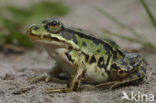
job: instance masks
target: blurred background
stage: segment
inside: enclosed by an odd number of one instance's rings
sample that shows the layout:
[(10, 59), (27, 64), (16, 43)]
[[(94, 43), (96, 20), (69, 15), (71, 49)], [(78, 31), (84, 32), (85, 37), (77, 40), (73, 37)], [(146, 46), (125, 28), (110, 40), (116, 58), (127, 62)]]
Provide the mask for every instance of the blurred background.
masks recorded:
[[(151, 93), (156, 95), (156, 86), (156, 19), (156, 0), (0, 0), (0, 103), (52, 103), (50, 102), (57, 103), (101, 103), (104, 101), (107, 103), (121, 103), (121, 99), (122, 91), (138, 91), (138, 90), (142, 93)], [(62, 84), (50, 83), (41, 82), (34, 86), (34, 85), (27, 82), (26, 78), (30, 76), (30, 75), (46, 73), (48, 69), (54, 65), (54, 61), (48, 55), (40, 46), (37, 46), (30, 41), (25, 35), (27, 29), (31, 24), (40, 23), (45, 18), (50, 18), (53, 17), (57, 17), (62, 21), (64, 25), (77, 27), (87, 31), (97, 36), (111, 38), (118, 43), (122, 49), (127, 50), (133, 52), (138, 52), (145, 58), (152, 68), (148, 68), (147, 72), (148, 82), (142, 83), (144, 85), (127, 87), (113, 91), (100, 91), (87, 91), (75, 93), (75, 92), (64, 94), (47, 94), (43, 93), (45, 88), (54, 87), (62, 87)]]
[(20, 50), (24, 47), (25, 48), (30, 48), (34, 45), (23, 35), (28, 27), (32, 24), (36, 23), (40, 23), (44, 18), (55, 17), (59, 18), (65, 25), (78, 27), (90, 32), (96, 35), (101, 35), (112, 38), (122, 47), (126, 49), (130, 48), (134, 48), (139, 49), (137, 48), (147, 47), (156, 50), (156, 43), (155, 41), (156, 37), (155, 32), (156, 26), (155, 19), (154, 15), (156, 14), (156, 0), (117, 0), (119, 1), (111, 0), (56, 0), (16, 0), (12, 1), (8, 0), (1, 0), (0, 3), (0, 48), (3, 49), (10, 48)]

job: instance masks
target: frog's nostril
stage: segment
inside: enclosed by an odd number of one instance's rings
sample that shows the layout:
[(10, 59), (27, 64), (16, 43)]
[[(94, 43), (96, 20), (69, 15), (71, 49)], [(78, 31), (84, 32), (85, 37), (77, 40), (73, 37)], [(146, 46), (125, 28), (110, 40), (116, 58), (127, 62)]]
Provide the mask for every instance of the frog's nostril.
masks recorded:
[(32, 26), (31, 24), (27, 30), (27, 33), (29, 33), (33, 31), (36, 31), (41, 28), (37, 25), (36, 24), (32, 24)]
[(33, 25), (29, 25), (31, 26), (27, 29), (35, 30), (35, 31), (39, 29), (39, 26), (35, 24), (31, 24)]
[(36, 26), (37, 25), (33, 24), (28, 27), (31, 28), (32, 28)]

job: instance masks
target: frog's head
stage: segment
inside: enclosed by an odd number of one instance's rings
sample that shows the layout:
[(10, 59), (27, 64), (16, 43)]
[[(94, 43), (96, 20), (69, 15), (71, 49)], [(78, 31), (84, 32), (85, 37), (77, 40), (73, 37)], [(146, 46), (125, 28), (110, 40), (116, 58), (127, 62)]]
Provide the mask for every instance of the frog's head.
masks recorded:
[(26, 34), (28, 38), (29, 38), (34, 41), (36, 41), (40, 43), (44, 43), (49, 44), (54, 46), (58, 46), (61, 47), (59, 46), (66, 48), (66, 47), (75, 49), (79, 49), (79, 48), (74, 41), (76, 38), (73, 33), (70, 32), (66, 29), (65, 28), (62, 23), (63, 22), (61, 22), (57, 19), (53, 18), (49, 18), (44, 20), (43, 20), (41, 24), (34, 24), (29, 27)]

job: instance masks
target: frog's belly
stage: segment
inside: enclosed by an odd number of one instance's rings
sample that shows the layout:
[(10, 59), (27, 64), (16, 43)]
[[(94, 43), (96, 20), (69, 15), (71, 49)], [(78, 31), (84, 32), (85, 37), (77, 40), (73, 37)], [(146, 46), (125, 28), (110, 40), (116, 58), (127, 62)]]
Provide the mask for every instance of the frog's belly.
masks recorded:
[(87, 71), (85, 73), (84, 82), (88, 84), (96, 84), (103, 83), (109, 80), (109, 76), (108, 75), (102, 67), (102, 69), (98, 67), (95, 65), (88, 65), (87, 67), (86, 65)]

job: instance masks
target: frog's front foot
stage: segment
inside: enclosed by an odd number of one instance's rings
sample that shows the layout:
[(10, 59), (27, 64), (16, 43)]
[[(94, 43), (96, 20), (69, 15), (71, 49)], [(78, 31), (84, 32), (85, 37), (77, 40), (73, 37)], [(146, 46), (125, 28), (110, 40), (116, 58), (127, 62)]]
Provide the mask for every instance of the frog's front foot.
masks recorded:
[(52, 76), (51, 76), (47, 74), (45, 74), (37, 76), (29, 77), (26, 79), (31, 83), (35, 83), (41, 81), (43, 81), (48, 82), (52, 80)]

